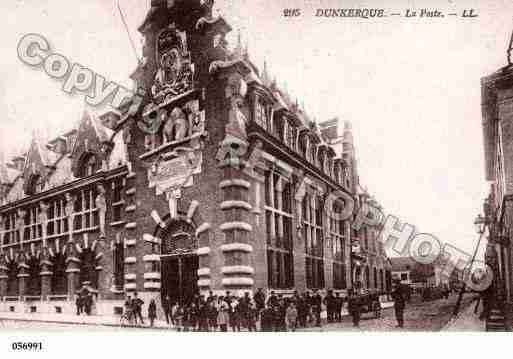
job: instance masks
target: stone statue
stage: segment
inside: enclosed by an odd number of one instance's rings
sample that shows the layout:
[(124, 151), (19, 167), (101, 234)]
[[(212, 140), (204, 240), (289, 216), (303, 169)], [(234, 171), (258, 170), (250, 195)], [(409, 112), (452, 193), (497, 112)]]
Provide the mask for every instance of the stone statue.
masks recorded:
[(25, 224), (24, 226), (24, 221), (27, 211), (23, 209), (18, 209), (17, 213), (16, 222), (16, 227), (18, 231), (19, 235), (20, 246), (23, 241), (24, 234), (24, 230)]
[(187, 137), (188, 131), (188, 122), (185, 114), (180, 108), (176, 107), (172, 111), (164, 126), (163, 132), (164, 142), (169, 142), (183, 139)]
[(100, 238), (106, 238), (105, 230), (105, 226), (106, 208), (107, 208), (105, 196), (105, 190), (103, 186), (99, 184), (97, 188), (98, 192), (98, 196), (97, 194), (95, 201), (96, 207), (98, 209), (99, 217), (100, 234)]
[(240, 109), (244, 102), (244, 98), (247, 92), (247, 83), (239, 76), (236, 75), (229, 77), (226, 89), (225, 91), (226, 97), (230, 102), (229, 119), (226, 128), (226, 133), (245, 140), (247, 136), (246, 133), (246, 127), (247, 119)]
[(69, 217), (71, 219), (72, 216), (74, 212), (74, 200), (70, 193), (66, 193), (65, 197), (66, 201), (66, 204), (64, 208), (65, 212), (65, 215)]
[(42, 227), (42, 233), (43, 239), (45, 239), (47, 235), (47, 231), (48, 211), (49, 206), (46, 202), (41, 202), (39, 206), (40, 212), (39, 210), (38, 221)]

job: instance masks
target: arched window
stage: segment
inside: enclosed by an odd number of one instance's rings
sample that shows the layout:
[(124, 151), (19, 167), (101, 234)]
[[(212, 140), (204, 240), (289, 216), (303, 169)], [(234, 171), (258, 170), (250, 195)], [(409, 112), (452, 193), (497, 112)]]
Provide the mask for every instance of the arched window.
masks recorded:
[(28, 296), (37, 296), (41, 295), (41, 275), (40, 277), (41, 268), (39, 259), (33, 256), (27, 263), (29, 267), (28, 270), (28, 275), (27, 287), (26, 291)]
[(85, 154), (80, 162), (79, 172), (79, 176), (82, 177), (87, 177), (93, 175), (98, 171), (99, 167), (99, 163), (95, 155), (91, 153), (87, 153), (89, 154)]
[(18, 278), (17, 278), (19, 271), (19, 270), (18, 266), (16, 262), (13, 261), (8, 264), (7, 277), (7, 289), (6, 291), (8, 296), (15, 296), (19, 295)]
[(98, 288), (98, 277), (96, 269), (96, 264), (95, 253), (89, 248), (84, 248), (80, 256), (80, 276), (79, 274), (80, 281), (79, 285), (89, 285), (94, 288)]
[(385, 283), (384, 283), (385, 281), (383, 269), (380, 269), (380, 290), (383, 292), (385, 288)]
[(378, 290), (378, 272), (376, 267), (373, 268), (374, 285), (374, 289)]
[(368, 290), (370, 287), (370, 271), (368, 266), (366, 267), (365, 268), (365, 285)]
[(66, 264), (66, 260), (65, 256), (61, 253), (56, 253), (52, 260), (53, 265), (52, 269), (51, 286), (51, 293), (54, 295), (62, 295), (67, 294), (67, 285)]

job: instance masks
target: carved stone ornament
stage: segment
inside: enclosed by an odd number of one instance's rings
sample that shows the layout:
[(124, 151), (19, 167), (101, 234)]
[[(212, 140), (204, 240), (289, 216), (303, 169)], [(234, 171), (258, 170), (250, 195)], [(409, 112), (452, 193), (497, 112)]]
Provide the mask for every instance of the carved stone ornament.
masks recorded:
[(247, 92), (247, 83), (238, 75), (233, 75), (229, 77), (225, 93), (230, 102), (229, 119), (226, 128), (226, 133), (245, 140), (247, 136), (246, 131), (246, 126), (247, 120), (244, 114), (242, 113), (241, 108), (244, 103), (244, 98)]
[(167, 160), (160, 158), (149, 167), (148, 172), (149, 187), (155, 187), (157, 196), (170, 190), (192, 186), (193, 182), (193, 174), (197, 174), (201, 173), (202, 156), (200, 151), (197, 152), (191, 149), (185, 148), (178, 148), (174, 151), (174, 158)]
[(97, 190), (98, 190), (98, 194), (96, 197), (95, 201), (96, 207), (98, 210), (99, 218), (100, 234), (100, 238), (104, 238), (106, 237), (105, 230), (105, 223), (107, 204), (106, 205), (105, 191), (104, 187), (102, 185), (98, 185)]
[(164, 29), (157, 37), (156, 44), (156, 61), (158, 68), (155, 77), (151, 92), (156, 103), (159, 103), (170, 100), (179, 95), (193, 88), (193, 84), (194, 66), (191, 62), (190, 55), (187, 48), (187, 42), (185, 32), (178, 31), (172, 23), (168, 28)]

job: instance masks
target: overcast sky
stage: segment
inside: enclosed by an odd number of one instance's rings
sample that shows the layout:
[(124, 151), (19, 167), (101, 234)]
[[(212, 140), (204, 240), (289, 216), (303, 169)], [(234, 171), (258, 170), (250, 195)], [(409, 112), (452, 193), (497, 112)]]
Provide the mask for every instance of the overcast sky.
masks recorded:
[[(506, 64), (506, 45), (513, 28), (513, 3), (509, 1), (366, 1), (277, 1), (257, 0), (219, 1), (215, 5), (233, 28), (241, 30), (243, 40), (248, 42), (252, 60), (261, 67), (265, 58), (271, 73), (305, 104), (307, 111), (320, 120), (336, 117), (353, 122), (361, 182), (383, 205), (387, 211), (414, 225), (422, 232), (427, 232), (470, 252), (477, 239), (472, 222), (480, 210), (487, 191), (484, 175), (480, 105), (480, 78)], [(83, 110), (83, 95), (63, 95), (60, 82), (50, 79), (43, 71), (31, 69), (19, 61), (15, 52), (18, 41), (26, 33), (40, 33), (49, 40), (54, 50), (90, 68), (112, 80), (130, 87), (129, 75), (136, 63), (114, 1), (104, 0), (13, 0), (2, 3), (4, 21), (0, 22), (0, 46), (2, 61), (0, 68), (0, 146), (8, 155), (28, 145), (31, 132), (36, 128), (51, 135), (72, 127)], [(313, 16), (316, 7), (340, 7), (343, 2), (345, 8), (366, 6), (383, 7), (389, 12), (404, 12), (406, 8), (436, 7), (445, 12), (461, 12), (466, 8), (476, 8), (479, 18), (468, 20), (457, 18), (431, 19), (408, 19), (393, 17), (381, 19), (320, 19)], [(146, 13), (150, 0), (121, 0), (132, 35), (139, 45), (137, 29)], [(283, 8), (302, 8), (302, 17), (294, 19), (282, 18)], [(235, 40), (236, 30), (229, 38)]]

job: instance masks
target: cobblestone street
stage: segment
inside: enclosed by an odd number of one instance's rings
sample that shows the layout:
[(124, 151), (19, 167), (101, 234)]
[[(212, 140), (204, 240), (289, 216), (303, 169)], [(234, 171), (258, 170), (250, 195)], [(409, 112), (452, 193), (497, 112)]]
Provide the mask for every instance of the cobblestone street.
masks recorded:
[[(447, 299), (443, 299), (427, 302), (422, 302), (417, 298), (413, 297), (411, 302), (407, 304), (404, 314), (404, 328), (396, 328), (397, 323), (395, 318), (394, 309), (390, 308), (382, 310), (381, 318), (374, 318), (373, 314), (369, 313), (362, 315), (359, 328), (353, 328), (351, 318), (348, 316), (344, 317), (342, 323), (328, 324), (321, 328), (313, 328), (303, 329), (306, 331), (384, 331), (441, 331), (449, 321), (458, 296), (454, 294)], [(461, 311), (468, 307), (472, 300), (473, 296), (467, 294), (462, 301)]]

